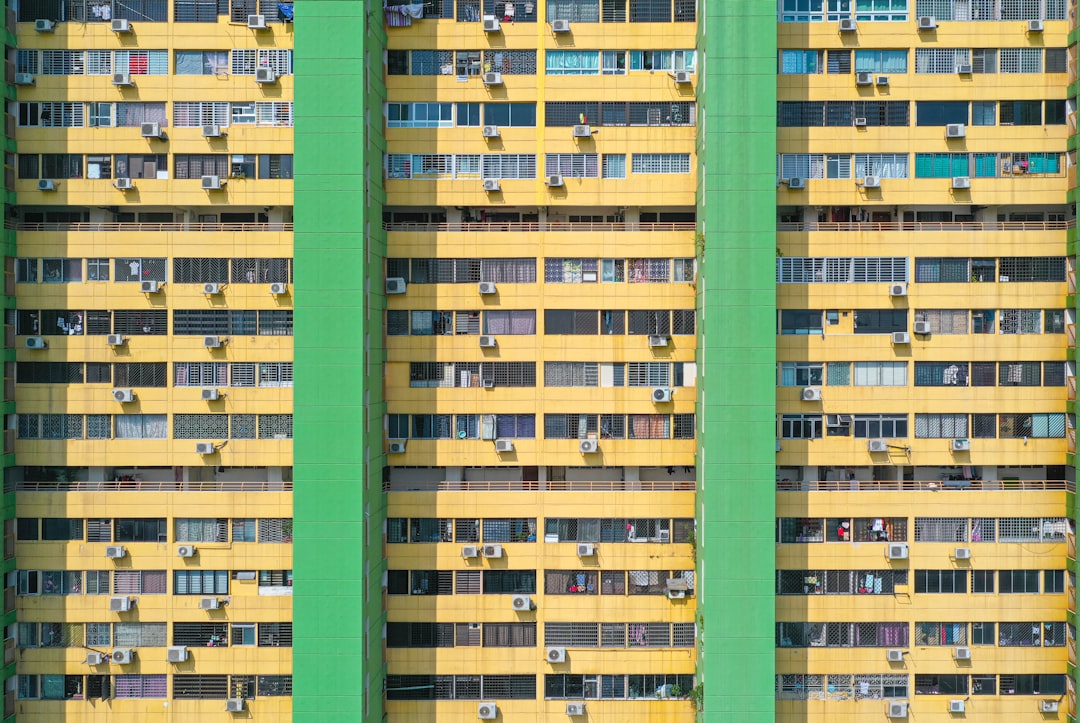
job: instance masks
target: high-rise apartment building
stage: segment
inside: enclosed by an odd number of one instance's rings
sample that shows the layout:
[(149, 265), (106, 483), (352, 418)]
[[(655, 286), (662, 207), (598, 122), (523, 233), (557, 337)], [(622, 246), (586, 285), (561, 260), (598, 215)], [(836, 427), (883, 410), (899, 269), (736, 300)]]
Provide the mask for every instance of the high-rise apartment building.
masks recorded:
[(292, 363), (293, 47), (292, 3), (249, 0), (26, 0), (6, 4), (5, 280), (5, 716), (27, 721), (290, 719), (292, 706)]
[(1075, 720), (1075, 183), (1076, 7), (1061, 0), (779, 0), (779, 4), (672, 0), (443, 0), (385, 7), (355, 0), (302, 0), (263, 0), (23, 0), (8, 3), (5, 219), (5, 715), (32, 721), (455, 721), (624, 720), (823, 723), (827, 720)]

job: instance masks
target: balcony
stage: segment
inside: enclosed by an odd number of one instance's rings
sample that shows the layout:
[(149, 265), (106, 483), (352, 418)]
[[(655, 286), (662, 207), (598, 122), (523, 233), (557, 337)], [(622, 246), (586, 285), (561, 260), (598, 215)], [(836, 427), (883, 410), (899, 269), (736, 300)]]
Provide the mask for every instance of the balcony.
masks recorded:
[(289, 481), (274, 482), (266, 481), (195, 481), (189, 482), (134, 480), (109, 481), (21, 481), (5, 484), (4, 493), (19, 492), (239, 492), (243, 493), (260, 492), (293, 492), (293, 482)]
[[(383, 223), (383, 230), (390, 232), (422, 233), (439, 232), (626, 232), (653, 232), (694, 231), (698, 228), (696, 222), (569, 222), (552, 221), (548, 222), (472, 222), (450, 223)], [(802, 224), (786, 224), (801, 226)], [(288, 224), (290, 231), (292, 225)]]
[(1023, 231), (1021, 232), (1068, 230), (1076, 227), (1076, 219), (1062, 221), (998, 221), (946, 222), (910, 222), (900, 221), (878, 222), (777, 222), (777, 232), (943, 232)]
[(266, 232), (293, 232), (294, 223), (176, 223), (102, 222), (40, 223), (28, 223), (7, 221), (4, 226), (6, 230), (24, 231), (67, 232), (71, 231), (92, 232)]
[(383, 482), (383, 492), (635, 492), (696, 492), (696, 482), (692, 480), (632, 481), (534, 481), (511, 480), (457, 481), (450, 480), (432, 481), (397, 481)]
[(1076, 487), (1075, 482), (1064, 480), (911, 480), (865, 481), (854, 480), (803, 481), (781, 480), (776, 482), (776, 492), (933, 492), (952, 491), (1002, 491), (1006, 492), (1025, 491), (1062, 491), (1075, 492)]

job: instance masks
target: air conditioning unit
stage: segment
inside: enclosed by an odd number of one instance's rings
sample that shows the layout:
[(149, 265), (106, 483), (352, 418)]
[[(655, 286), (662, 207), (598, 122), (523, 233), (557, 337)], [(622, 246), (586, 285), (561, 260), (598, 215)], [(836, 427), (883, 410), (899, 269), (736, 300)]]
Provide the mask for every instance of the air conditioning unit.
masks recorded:
[(672, 389), (665, 387), (658, 387), (652, 389), (652, 401), (655, 403), (666, 403), (672, 401)]
[(115, 596), (110, 598), (109, 603), (109, 612), (128, 612), (132, 606), (132, 602), (131, 598), (124, 596)]
[(256, 67), (255, 81), (260, 84), (271, 84), (276, 83), (278, 76), (273, 67)]
[(495, 445), (495, 451), (498, 453), (509, 453), (514, 451), (514, 442), (510, 439), (496, 439), (494, 443)]
[(913, 324), (913, 330), (916, 335), (926, 335), (931, 333), (931, 326), (929, 321), (915, 321)]
[(479, 348), (495, 348), (497, 345), (495, 336), (487, 335), (482, 335), (478, 337), (479, 339)]
[(970, 451), (970, 440), (966, 439), (953, 439), (951, 444), (951, 448), (953, 452), (964, 451)]
[(124, 546), (120, 545), (111, 545), (106, 547), (105, 557), (109, 559), (120, 559), (126, 556), (126, 550)]
[(949, 707), (948, 709), (949, 713), (964, 713), (966, 710), (966, 704), (965, 700), (961, 699), (955, 699), (949, 701)]
[(118, 665), (128, 665), (133, 662), (135, 655), (135, 651), (130, 648), (117, 648), (112, 651), (110, 658), (112, 663)]
[(678, 589), (668, 589), (666, 592), (667, 597), (670, 599), (684, 599), (686, 595), (686, 590)]
[(866, 176), (863, 180), (863, 187), (869, 189), (877, 189), (881, 187), (881, 181), (880, 177), (874, 176)]
[(407, 284), (405, 279), (401, 277), (390, 277), (386, 279), (385, 286), (385, 293), (388, 295), (398, 295), (406, 293), (407, 288)]
[(582, 557), (592, 557), (595, 553), (595, 546), (591, 543), (579, 543), (577, 546), (577, 556)]
[(226, 704), (226, 712), (230, 712), (234, 713), (243, 712), (245, 709), (246, 701), (241, 698), (237, 698), (233, 699), (227, 699)]
[(545, 656), (546, 661), (550, 663), (562, 663), (566, 662), (566, 649), (562, 647), (551, 647), (546, 649)]
[(112, 396), (114, 401), (122, 403), (127, 403), (135, 401), (135, 392), (131, 389), (114, 389), (112, 392)]
[(215, 401), (219, 400), (221, 396), (219, 390), (215, 388), (205, 388), (201, 390), (201, 401)]
[(220, 125), (203, 125), (202, 136), (208, 138), (217, 138), (225, 136), (225, 134)]
[(104, 656), (101, 652), (92, 651), (87, 653), (85, 660), (85, 664), (90, 665), (101, 665), (104, 661)]
[(396, 442), (390, 442), (388, 446), (388, 454), (404, 454), (406, 451), (406, 442), (402, 441)]
[(957, 73), (963, 75), (969, 75), (973, 73), (973, 68), (971, 64), (958, 64), (957, 67)]
[(157, 293), (160, 289), (159, 282), (154, 280), (140, 281), (140, 291), (143, 293)]
[(876, 85), (880, 87), (889, 86), (890, 81), (888, 76), (878, 76), (876, 79)]
[(872, 439), (868, 441), (868, 450), (871, 452), (888, 452), (888, 446), (886, 440), (882, 439)]
[(191, 545), (180, 545), (177, 549), (177, 555), (182, 558), (191, 558), (195, 556), (196, 552), (195, 546)]
[(588, 125), (574, 125), (572, 133), (574, 138), (589, 138), (592, 134), (591, 127)]
[(277, 296), (284, 295), (287, 291), (287, 286), (285, 283), (278, 282), (269, 284), (269, 291), (271, 295)]
[(787, 180), (787, 184), (789, 189), (794, 190), (800, 190), (805, 188), (805, 179), (798, 177), (794, 177)]
[(483, 179), (483, 190), (489, 192), (496, 192), (501, 190), (500, 181), (497, 179)]
[(822, 392), (820, 388), (812, 387), (802, 388), (801, 395), (802, 401), (813, 402), (822, 401)]
[(204, 346), (207, 348), (219, 348), (223, 345), (223, 341), (221, 337), (217, 336), (204, 336)]
[(957, 660), (971, 660), (971, 649), (968, 647), (958, 647), (954, 649), (954, 658)]
[(209, 295), (215, 295), (221, 293), (221, 284), (217, 283), (209, 282), (203, 284), (202, 293)]
[(551, 28), (554, 33), (570, 33), (570, 23), (568, 20), (560, 19), (556, 19), (551, 21)]
[(856, 72), (856, 86), (869, 86), (873, 84), (873, 74), (869, 72)]
[(857, 23), (855, 19), (851, 18), (842, 18), (839, 22), (839, 32), (857, 32)]
[(907, 296), (907, 283), (895, 283), (889, 286), (889, 295), (892, 297), (903, 297)]
[(546, 186), (553, 188), (564, 187), (564, 178), (560, 175), (552, 175), (547, 177), (546, 182)]
[(484, 125), (482, 131), (482, 136), (485, 138), (496, 138), (500, 137), (500, 132), (498, 126), (494, 125)]
[(512, 597), (511, 604), (512, 609), (516, 611), (527, 611), (533, 609), (533, 605), (531, 597), (528, 595), (516, 595)]
[(46, 19), (37, 19), (35, 22), (35, 31), (41, 33), (50, 33), (54, 31), (54, 24), (52, 20)]
[(489, 86), (497, 86), (503, 84), (501, 73), (497, 72), (484, 72), (482, 78), (484, 85)]
[(867, 118), (863, 117), (855, 117), (853, 123), (855, 127), (866, 127), (868, 124)]
[(55, 181), (51, 179), (42, 179), (38, 181), (38, 185), (37, 187), (39, 191), (56, 191), (56, 186)]
[(894, 719), (906, 719), (908, 716), (908, 704), (905, 702), (898, 702), (894, 701), (887, 704), (886, 717)]
[(225, 185), (220, 176), (213, 175), (201, 176), (201, 186), (202, 190), (221, 190)]
[(954, 559), (959, 560), (971, 560), (971, 549), (966, 547), (959, 547), (954, 549)]
[(25, 341), (25, 346), (27, 349), (38, 350), (47, 348), (47, 342), (43, 337), (35, 336), (28, 336)]
[(669, 337), (666, 335), (648, 335), (648, 347), (667, 347), (669, 342)]
[(188, 648), (184, 646), (169, 646), (167, 650), (167, 662), (172, 663), (182, 663), (187, 661), (189, 656)]
[(141, 136), (147, 138), (160, 138), (162, 134), (161, 125), (157, 123), (150, 122), (141, 124)]
[(486, 558), (503, 558), (503, 548), (500, 544), (483, 545), (483, 556)]
[(886, 546), (886, 558), (892, 560), (900, 560), (908, 558), (908, 545), (905, 543), (891, 543)]
[(29, 73), (16, 73), (15, 78), (15, 84), (21, 86), (31, 86), (35, 85), (35, 79), (33, 75)]
[(904, 651), (901, 649), (887, 649), (886, 653), (887, 661), (890, 662), (903, 662), (904, 656)]
[(462, 547), (461, 554), (462, 557), (468, 559), (473, 559), (478, 557), (479, 555), (478, 547), (475, 545), (467, 545)]
[(675, 83), (681, 85), (690, 84), (692, 81), (692, 75), (690, 71), (682, 70), (673, 72), (673, 78)]
[(1055, 700), (1041, 700), (1039, 709), (1041, 713), (1057, 713), (1059, 710), (1059, 702)]
[(953, 177), (952, 182), (952, 189), (970, 189), (971, 185), (969, 177), (963, 176)]
[(497, 704), (493, 702), (482, 702), (478, 705), (477, 712), (478, 719), (485, 720), (496, 720), (498, 713)]
[(583, 702), (568, 702), (566, 705), (566, 716), (585, 716), (585, 708), (586, 704)]
[[(1028, 32), (1034, 33), (1038, 33), (1043, 32), (1044, 28), (1044, 24), (1042, 20), (1028, 20)], [(1056, 707), (1055, 710), (1056, 713)]]
[(202, 597), (199, 602), (199, 609), (206, 610), (216, 610), (220, 608), (221, 604), (219, 599), (215, 597)]
[(893, 332), (891, 338), (892, 344), (897, 345), (905, 345), (910, 343), (910, 335), (908, 332), (904, 332)]
[(493, 389), (495, 386), (495, 380), (492, 378), (483, 378), (481, 381), (482, 388), (489, 389)]
[(918, 19), (918, 30), (931, 30), (936, 29), (937, 25), (935, 17), (930, 16), (920, 16)]
[(261, 30), (267, 28), (266, 19), (265, 15), (259, 14), (252, 14), (247, 16), (247, 25), (249, 29)]
[(964, 124), (960, 124), (947, 124), (945, 137), (948, 139), (963, 138), (966, 136), (966, 128)]
[(478, 293), (482, 295), (491, 295), (497, 293), (497, 288), (495, 282), (478, 282)]
[(114, 187), (120, 190), (131, 190), (135, 188), (132, 178), (119, 177), (114, 180)]
[(195, 453), (199, 455), (211, 455), (215, 453), (215, 445), (211, 442), (200, 442), (196, 444)]
[(483, 21), (483, 31), (489, 33), (494, 32), (498, 32), (501, 30), (500, 21), (494, 16), (483, 16), (482, 23)]
[(598, 444), (596, 440), (592, 439), (579, 440), (579, 452), (583, 454), (590, 454), (598, 452)]
[(128, 72), (117, 72), (112, 74), (112, 84), (116, 86), (132, 86), (133, 84), (130, 73)]
[(111, 31), (115, 33), (131, 33), (131, 28), (130, 23), (128, 19), (112, 19), (111, 24)]

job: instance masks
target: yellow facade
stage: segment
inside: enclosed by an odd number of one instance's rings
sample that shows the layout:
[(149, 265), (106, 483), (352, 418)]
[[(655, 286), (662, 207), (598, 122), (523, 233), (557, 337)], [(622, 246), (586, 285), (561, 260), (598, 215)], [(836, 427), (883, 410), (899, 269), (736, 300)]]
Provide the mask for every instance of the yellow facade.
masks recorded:
[[(6, 636), (19, 678), (9, 684), (5, 708), (27, 721), (109, 721), (233, 720), (225, 699), (241, 699), (245, 717), (276, 722), (291, 718), (292, 441), (291, 316), (273, 331), (174, 329), (175, 310), (291, 311), (291, 277), (269, 279), (285, 284), (285, 293), (273, 293), (248, 259), (268, 259), (288, 270), (292, 251), (292, 167), (273, 178), (226, 171), (222, 190), (203, 191), (199, 176), (177, 178), (177, 160), (184, 154), (292, 156), (292, 25), (271, 19), (266, 30), (254, 30), (224, 15), (213, 23), (132, 21), (130, 33), (113, 33), (108, 22), (60, 22), (51, 33), (35, 32), (33, 18), (18, 18), (18, 51), (163, 51), (168, 70), (144, 75), (132, 64), (133, 86), (116, 86), (107, 75), (82, 74), (70, 59), (61, 74), (34, 73), (34, 85), (18, 87), (18, 103), (82, 103), (88, 120), (55, 127), (18, 126), (19, 105), (10, 104), (8, 120), (21, 155), (61, 153), (83, 155), (79, 172), (43, 192), (28, 172), (13, 181), (20, 212), (14, 217), (19, 259), (77, 259), (80, 273), (60, 284), (8, 270), (8, 283), (20, 310), (57, 310), (73, 326), (73, 312), (89, 324), (85, 309), (136, 313), (164, 310), (169, 327), (148, 334), (126, 329), (122, 344), (108, 344), (104, 329), (63, 335), (53, 329), (23, 327), (10, 316), (5, 330), (16, 353), (14, 396), (18, 415), (91, 415), (108, 430), (80, 421), (80, 431), (51, 436), (11, 420), (16, 467), (8, 472), (22, 525), (62, 517), (82, 537), (68, 541), (42, 541), (8, 530), (20, 572), (7, 581), (19, 622)], [(288, 53), (289, 70), (271, 83), (258, 83), (251, 73), (182, 74), (176, 53), (198, 51), (234, 61), (247, 51)], [(90, 103), (162, 103), (163, 138), (144, 138), (138, 127), (89, 127)], [(99, 521), (158, 520), (159, 535), (153, 541), (90, 541), (91, 527)], [(117, 278), (117, 259), (164, 260), (165, 277), (155, 293)], [(222, 137), (204, 137), (202, 126), (176, 127), (178, 103), (225, 103), (224, 115), (202, 121), (223, 126)], [(132, 190), (116, 189), (121, 154), (166, 156), (167, 168), (134, 177)], [(22, 571), (79, 571), (79, 583), (61, 596), (36, 588), (36, 573)], [(176, 276), (178, 259), (225, 259), (226, 277)], [(238, 103), (289, 103), (274, 123), (238, 120)], [(163, 590), (128, 595), (115, 589), (121, 576), (140, 571), (166, 583)], [(183, 594), (178, 590), (180, 575), (222, 570), (216, 591)], [(43, 363), (79, 364), (79, 384), (32, 378), (28, 369), (44, 369)], [(120, 434), (121, 416), (162, 415), (139, 434)], [(35, 623), (64, 624), (63, 642), (34, 641)], [(202, 383), (177, 371), (177, 365), (221, 363)], [(127, 364), (163, 364), (150, 376), (119, 378), (116, 370)], [(111, 169), (93, 179), (88, 156), (109, 156)], [(91, 280), (90, 260), (107, 259), (108, 280)], [(90, 595), (90, 579), (108, 571), (111, 589)], [(123, 665), (109, 658), (117, 648), (134, 648), (134, 662)], [(280, 379), (260, 378), (258, 364), (279, 363)], [(185, 662), (168, 663), (167, 650), (176, 644), (187, 649)], [(133, 598), (129, 612), (109, 612), (112, 598)], [(134, 402), (113, 401), (116, 388), (133, 388)], [(27, 349), (27, 337), (44, 336), (47, 349)], [(220, 348), (205, 346), (203, 333), (223, 336)], [(120, 559), (106, 557), (113, 544), (126, 548)], [(213, 454), (197, 453), (196, 442), (213, 443)], [(87, 654), (104, 653), (104, 663), (87, 665)], [(218, 389), (217, 400), (204, 401), (203, 388)], [(204, 597), (216, 600), (219, 609), (200, 609)], [(204, 293), (205, 282), (221, 283), (217, 293)], [(250, 380), (220, 370), (255, 372)], [(194, 546), (193, 557), (179, 556), (183, 546)], [(99, 375), (112, 364), (112, 381)], [(200, 637), (213, 629), (214, 644)]]

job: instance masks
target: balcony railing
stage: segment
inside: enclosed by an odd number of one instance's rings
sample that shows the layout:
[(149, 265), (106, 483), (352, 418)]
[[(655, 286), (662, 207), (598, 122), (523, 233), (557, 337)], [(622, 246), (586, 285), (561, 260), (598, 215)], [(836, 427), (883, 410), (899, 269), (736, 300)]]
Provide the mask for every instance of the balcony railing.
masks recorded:
[(987, 222), (799, 222), (785, 222), (777, 223), (777, 232), (801, 232), (808, 231), (841, 232), (861, 232), (926, 231), (930, 232), (951, 231), (1039, 231), (1066, 230), (1076, 227), (1076, 219), (1065, 221), (1009, 221)]
[(383, 488), (384, 492), (447, 492), (451, 491), (474, 492), (631, 492), (635, 491), (652, 492), (693, 492), (697, 489), (695, 481), (489, 481), (400, 481), (384, 483)]
[(240, 481), (200, 482), (134, 481), (81, 481), (47, 482), (22, 481), (5, 484), (5, 493), (16, 492), (252, 492), (293, 492), (293, 482)]
[(65, 232), (69, 231), (96, 232), (240, 232), (293, 232), (294, 223), (176, 223), (103, 222), (33, 223), (7, 221), (4, 227), (9, 230), (26, 231)]
[(781, 492), (900, 492), (922, 491), (929, 492), (954, 491), (1075, 491), (1075, 483), (1067, 480), (933, 480), (913, 481), (909, 480), (897, 481), (801, 481), (781, 480), (776, 483), (776, 491)]
[(383, 223), (384, 231), (417, 233), (426, 232), (583, 232), (596, 231), (619, 232), (640, 232), (659, 231), (663, 232), (682, 231), (695, 231), (698, 225), (693, 222), (661, 223), (620, 222), (469, 222), (465, 223)]

